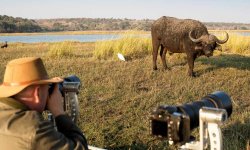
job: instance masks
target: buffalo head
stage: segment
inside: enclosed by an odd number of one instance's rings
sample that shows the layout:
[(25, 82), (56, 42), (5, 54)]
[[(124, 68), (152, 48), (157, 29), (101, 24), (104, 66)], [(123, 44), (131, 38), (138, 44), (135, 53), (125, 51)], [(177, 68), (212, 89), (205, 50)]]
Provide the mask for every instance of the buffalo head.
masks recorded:
[(195, 50), (200, 51), (204, 51), (202, 52), (206, 55), (205, 56), (209, 57), (213, 55), (213, 51), (216, 49), (221, 50), (221, 48), (220, 44), (222, 44), (226, 43), (229, 38), (228, 34), (226, 31), (226, 35), (225, 39), (221, 40), (220, 40), (214, 35), (209, 34), (203, 35), (196, 39), (191, 36), (192, 30), (191, 32), (190, 30), (189, 35), (190, 40), (194, 42), (195, 44)]

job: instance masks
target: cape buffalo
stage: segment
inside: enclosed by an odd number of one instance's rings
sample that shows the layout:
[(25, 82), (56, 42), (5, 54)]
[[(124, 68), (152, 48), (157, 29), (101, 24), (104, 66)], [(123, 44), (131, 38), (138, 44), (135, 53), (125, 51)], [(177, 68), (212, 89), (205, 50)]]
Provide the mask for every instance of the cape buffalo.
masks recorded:
[(208, 57), (212, 56), (215, 49), (221, 48), (220, 44), (226, 43), (229, 38), (228, 33), (226, 33), (226, 38), (223, 40), (219, 40), (216, 36), (209, 34), (207, 28), (200, 22), (195, 20), (187, 19), (178, 19), (176, 18), (163, 16), (155, 21), (152, 25), (151, 30), (153, 49), (153, 69), (157, 71), (157, 66), (156, 64), (159, 46), (160, 48), (160, 55), (162, 60), (163, 66), (166, 70), (168, 68), (166, 62), (166, 52), (168, 51), (171, 53), (186, 53), (187, 57), (187, 61), (189, 66), (188, 75), (190, 76), (194, 76), (193, 70), (194, 64), (194, 60), (199, 56), (204, 55)]

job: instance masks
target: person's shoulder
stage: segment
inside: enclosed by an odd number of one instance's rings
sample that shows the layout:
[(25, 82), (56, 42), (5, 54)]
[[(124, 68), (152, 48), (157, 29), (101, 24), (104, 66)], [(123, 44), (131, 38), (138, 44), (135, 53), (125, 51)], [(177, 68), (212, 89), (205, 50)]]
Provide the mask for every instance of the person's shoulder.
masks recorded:
[(23, 130), (29, 131), (30, 132), (35, 136), (40, 133), (43, 132), (48, 132), (54, 130), (54, 126), (53, 123), (47, 120), (45, 120), (42, 114), (36, 111), (24, 111), (19, 113), (24, 113), (19, 115), (23, 115), (21, 121), (22, 119), (23, 125), (22, 123)]
[(7, 136), (12, 137), (18, 137), (22, 139), (29, 139), (31, 140), (35, 135), (40, 125), (45, 123), (46, 122), (41, 114), (35, 111), (13, 110), (9, 110), (4, 112), (4, 115), (1, 115), (0, 120), (1, 121), (0, 126), (0, 133)]
[(39, 122), (44, 120), (42, 114), (36, 111), (30, 110), (26, 111), (22, 111), (14, 113), (19, 117), (25, 120), (26, 120), (27, 123), (34, 123)]
[(49, 122), (51, 122), (46, 119), (44, 118), (46, 118), (44, 114), (37, 112), (38, 111), (28, 110), (30, 111), (25, 111), (25, 115), (27, 118), (28, 119), (32, 122), (34, 123)]
[(40, 113), (36, 111), (28, 110), (30, 111), (24, 111), (16, 112), (16, 114), (15, 114), (18, 119), (19, 124), (26, 128), (26, 130), (36, 130), (42, 126), (49, 125), (52, 123), (44, 119), (43, 115)]

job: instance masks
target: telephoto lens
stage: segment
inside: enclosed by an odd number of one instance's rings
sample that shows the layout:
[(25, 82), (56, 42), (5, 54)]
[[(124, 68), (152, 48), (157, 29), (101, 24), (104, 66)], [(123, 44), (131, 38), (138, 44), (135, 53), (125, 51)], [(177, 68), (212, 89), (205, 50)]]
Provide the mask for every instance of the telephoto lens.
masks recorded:
[(227, 112), (229, 118), (232, 113), (232, 103), (230, 97), (224, 92), (220, 91), (216, 91), (204, 97), (200, 100), (191, 103), (187, 103), (183, 105), (177, 106), (173, 106), (163, 105), (158, 107), (151, 113), (150, 120), (151, 134), (160, 137), (167, 138), (175, 143), (189, 141), (190, 139), (190, 134), (191, 130), (199, 126), (199, 110), (203, 107), (210, 107), (212, 108), (225, 109)]
[(200, 108), (204, 107), (208, 107), (224, 109), (227, 111), (228, 116), (229, 118), (232, 112), (232, 105), (230, 97), (224, 92), (220, 91), (216, 91), (211, 94), (209, 94), (201, 99), (201, 100), (194, 102), (185, 104), (181, 106), (178, 106), (179, 111), (188, 115), (190, 119), (190, 128), (191, 130), (199, 126), (199, 112)]

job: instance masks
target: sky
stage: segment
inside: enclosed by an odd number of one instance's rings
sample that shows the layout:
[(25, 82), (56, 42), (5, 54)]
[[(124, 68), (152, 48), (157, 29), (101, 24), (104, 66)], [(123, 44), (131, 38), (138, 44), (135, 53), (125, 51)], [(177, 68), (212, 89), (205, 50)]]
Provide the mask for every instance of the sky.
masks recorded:
[(30, 19), (43, 19), (66, 18), (116, 18), (125, 19), (123, 18), (132, 19), (157, 19), (163, 16), (169, 16), (184, 19), (195, 19), (204, 22), (217, 22), (240, 23), (250, 23), (250, 0), (39, 0), (1, 0), (0, 5), (0, 15), (6, 15), (16, 17), (20, 17)]

